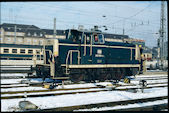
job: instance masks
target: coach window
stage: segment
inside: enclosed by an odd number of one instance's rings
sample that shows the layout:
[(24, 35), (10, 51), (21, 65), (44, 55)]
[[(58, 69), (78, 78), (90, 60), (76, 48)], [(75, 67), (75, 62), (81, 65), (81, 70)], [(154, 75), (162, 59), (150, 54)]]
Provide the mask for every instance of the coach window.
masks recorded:
[(36, 54), (40, 54), (40, 50), (36, 50)]
[(25, 53), (25, 49), (20, 49), (20, 53)]
[(32, 54), (33, 52), (33, 50), (28, 50), (28, 54)]
[(9, 53), (9, 49), (4, 49), (4, 53)]
[(17, 49), (12, 49), (12, 53), (17, 53)]

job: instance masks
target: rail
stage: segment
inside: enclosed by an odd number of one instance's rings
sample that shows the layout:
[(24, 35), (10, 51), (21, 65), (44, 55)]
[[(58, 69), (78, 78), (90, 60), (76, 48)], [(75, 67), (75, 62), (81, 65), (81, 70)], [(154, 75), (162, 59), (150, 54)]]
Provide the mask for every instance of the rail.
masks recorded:
[(27, 66), (17, 65), (19, 66), (12, 65), (8, 66), (10, 65), (1, 65), (0, 68), (0, 72), (3, 73), (32, 73), (33, 71), (33, 66), (31, 65)]

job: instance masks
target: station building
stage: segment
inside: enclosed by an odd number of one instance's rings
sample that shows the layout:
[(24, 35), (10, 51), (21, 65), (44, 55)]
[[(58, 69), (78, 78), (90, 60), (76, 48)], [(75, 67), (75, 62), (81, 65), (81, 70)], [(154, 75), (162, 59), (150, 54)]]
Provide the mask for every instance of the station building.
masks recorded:
[[(0, 43), (18, 44), (35, 45), (43, 45), (45, 40), (46, 39), (50, 38), (54, 38), (54, 30), (52, 29), (42, 29), (34, 25), (15, 24), (10, 23), (4, 23), (0, 25)], [(143, 40), (133, 38), (129, 38), (129, 36), (128, 35), (112, 34), (103, 32), (103, 34), (105, 38), (106, 41), (119, 42), (124, 42), (137, 44), (142, 46), (143, 48), (145, 45), (145, 41)], [(56, 30), (56, 38), (60, 39), (64, 39), (66, 38), (65, 34), (65, 30)]]

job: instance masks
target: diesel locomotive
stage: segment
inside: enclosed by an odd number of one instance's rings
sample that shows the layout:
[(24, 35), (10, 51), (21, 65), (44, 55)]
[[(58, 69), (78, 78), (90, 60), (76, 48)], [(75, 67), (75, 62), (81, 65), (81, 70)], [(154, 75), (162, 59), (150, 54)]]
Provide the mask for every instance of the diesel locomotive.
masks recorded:
[(37, 76), (45, 78), (49, 77), (53, 79), (69, 79), (74, 82), (83, 81), (92, 81), (97, 80), (101, 81), (110, 80), (119, 80), (127, 76), (132, 76), (142, 72), (143, 68), (141, 56), (142, 52), (142, 48), (137, 44), (118, 42), (111, 42), (105, 41), (104, 36), (102, 32), (98, 30), (87, 31), (87, 30), (68, 29), (66, 32), (66, 39), (48, 39), (42, 48), (45, 50), (44, 55), (44, 64), (40, 64), (36, 65), (36, 72)]

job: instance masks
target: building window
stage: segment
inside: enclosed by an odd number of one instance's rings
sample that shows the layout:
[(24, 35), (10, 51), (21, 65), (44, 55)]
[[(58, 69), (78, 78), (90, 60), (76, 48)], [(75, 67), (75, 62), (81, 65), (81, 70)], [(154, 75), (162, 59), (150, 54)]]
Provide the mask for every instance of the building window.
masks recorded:
[(36, 32), (35, 31), (34, 36), (37, 36)]
[(18, 36), (22, 36), (22, 33), (17, 33)]
[(17, 53), (17, 49), (12, 49), (12, 53)]
[(32, 54), (33, 52), (33, 50), (28, 50), (28, 54)]
[(7, 35), (12, 35), (12, 33), (11, 32), (7, 32)]
[(3, 42), (3, 38), (1, 36), (0, 38), (0, 42)]
[(4, 49), (4, 53), (9, 53), (9, 49)]
[(25, 49), (20, 49), (20, 53), (25, 53)]
[(18, 42), (22, 42), (22, 39), (18, 39)]
[(39, 43), (41, 46), (43, 44), (43, 40), (40, 40)]
[(31, 43), (31, 39), (27, 39), (27, 42), (30, 43)]
[(35, 44), (37, 41), (35, 38), (34, 40)]
[(11, 38), (6, 38), (6, 41), (11, 41)]

